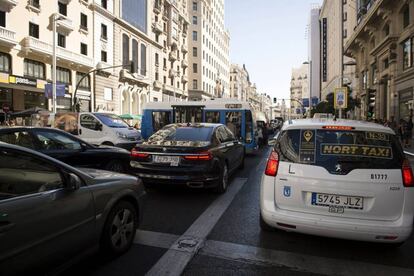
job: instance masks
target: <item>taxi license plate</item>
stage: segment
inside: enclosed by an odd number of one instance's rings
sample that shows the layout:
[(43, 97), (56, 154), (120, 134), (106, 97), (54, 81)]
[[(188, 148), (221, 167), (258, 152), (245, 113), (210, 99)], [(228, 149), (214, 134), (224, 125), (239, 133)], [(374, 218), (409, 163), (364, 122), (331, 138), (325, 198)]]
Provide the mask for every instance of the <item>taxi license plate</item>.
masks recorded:
[(153, 162), (158, 163), (168, 163), (172, 165), (178, 165), (180, 160), (178, 156), (168, 156), (158, 155), (154, 155), (153, 158)]
[(336, 195), (330, 194), (316, 193), (312, 193), (311, 202), (312, 205), (322, 206), (333, 207), (331, 206), (340, 207), (351, 209), (363, 209), (363, 197), (353, 196)]

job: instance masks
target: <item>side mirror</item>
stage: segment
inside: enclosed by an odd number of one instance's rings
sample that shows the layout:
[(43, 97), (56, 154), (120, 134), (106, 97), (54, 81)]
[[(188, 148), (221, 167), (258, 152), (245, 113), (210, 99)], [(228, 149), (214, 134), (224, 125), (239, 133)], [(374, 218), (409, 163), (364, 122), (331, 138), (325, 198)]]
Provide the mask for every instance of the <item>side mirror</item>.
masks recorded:
[(73, 191), (77, 190), (81, 187), (82, 183), (80, 177), (73, 173), (68, 173), (66, 179), (66, 184), (65, 186), (66, 190)]
[(268, 146), (272, 146), (276, 145), (277, 140), (272, 138), (273, 139), (269, 139), (268, 142)]
[(102, 124), (98, 122), (95, 124), (95, 130), (98, 131), (102, 131)]

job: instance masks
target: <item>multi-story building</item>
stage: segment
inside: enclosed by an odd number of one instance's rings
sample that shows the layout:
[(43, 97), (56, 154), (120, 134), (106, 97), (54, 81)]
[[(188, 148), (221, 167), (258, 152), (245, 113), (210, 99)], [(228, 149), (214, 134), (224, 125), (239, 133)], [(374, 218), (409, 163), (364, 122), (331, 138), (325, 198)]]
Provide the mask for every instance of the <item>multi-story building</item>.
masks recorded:
[(414, 25), (414, 2), (410, 1), (376, 0), (358, 0), (355, 11), (357, 18), (357, 25), (354, 32), (345, 45), (346, 55), (356, 59), (356, 73), (359, 78), (356, 91), (361, 103), (361, 119), (373, 118), (378, 119), (408, 119), (413, 113), (414, 69), (413, 59)]
[[(321, 39), (320, 43), (322, 52), (320, 64), (321, 64), (321, 99), (325, 100), (327, 95), (334, 92), (335, 88), (339, 87), (343, 84), (347, 84), (352, 88), (356, 86), (355, 71), (355, 66), (345, 66), (354, 62), (353, 58), (343, 57), (343, 45), (352, 34), (353, 30), (356, 25), (356, 14), (354, 11), (356, 8), (356, 3), (353, 1), (331, 1), (325, 0), (322, 5), (320, 14), (321, 30)], [(341, 77), (343, 81), (341, 84)]]
[[(78, 81), (95, 66), (94, 62), (93, 33), (88, 27), (92, 26), (92, 13), (88, 6), (88, 1), (77, 1), (63, 0), (55, 1), (35, 0), (25, 1), (0, 1), (0, 108), (13, 111), (18, 111), (34, 107), (38, 107), (48, 109), (52, 109), (52, 101), (45, 97), (45, 83), (52, 83), (53, 31), (53, 23), (56, 22), (56, 29), (57, 83), (64, 84), (66, 91), (60, 90), (57, 100), (57, 110), (70, 110), (72, 105), (73, 92)], [(78, 92), (81, 97), (81, 110), (89, 111), (93, 105), (93, 98), (92, 91), (93, 83), (91, 77), (87, 76), (81, 84)]]
[(291, 114), (301, 115), (303, 111), (303, 98), (309, 98), (309, 88), (308, 84), (309, 74), (308, 76), (309, 69), (309, 65), (306, 61), (301, 67), (292, 69), (291, 85), (290, 89), (291, 109)]
[(189, 63), (190, 70), (189, 71), (189, 96), (190, 100), (197, 100), (208, 99), (214, 97), (230, 96), (229, 84), (230, 78), (229, 47), (230, 37), (225, 28), (224, 19), (224, 0), (194, 0), (189, 2), (189, 11), (191, 23), (189, 31), (190, 38), (189, 45), (190, 50)]
[[(114, 57), (114, 53), (117, 49), (114, 43), (114, 21), (115, 15), (114, 11), (116, 6), (114, 0), (92, 0), (89, 6), (92, 12), (91, 21), (91, 28), (86, 28), (93, 36), (93, 43), (89, 45), (94, 57), (94, 68), (100, 68), (101, 70), (94, 74), (94, 95), (95, 103), (91, 110), (96, 111), (100, 111), (120, 113), (120, 107), (118, 103), (120, 99), (117, 88), (118, 78), (115, 68), (109, 68), (120, 64), (115, 62)], [(78, 92), (78, 97), (82, 97)]]
[(308, 35), (308, 61), (310, 65), (308, 74), (309, 76), (308, 80), (309, 84), (308, 84), (311, 97), (316, 97), (320, 100), (321, 72), (320, 60), (321, 55), (320, 34), (320, 24), (319, 19), (320, 13), (320, 9), (319, 5), (313, 5), (310, 12), (309, 26)]
[(249, 74), (244, 63), (242, 67), (236, 64), (232, 64), (231, 66), (230, 73), (230, 97), (236, 99), (243, 101), (246, 101), (248, 97), (248, 90), (250, 85), (250, 81)]

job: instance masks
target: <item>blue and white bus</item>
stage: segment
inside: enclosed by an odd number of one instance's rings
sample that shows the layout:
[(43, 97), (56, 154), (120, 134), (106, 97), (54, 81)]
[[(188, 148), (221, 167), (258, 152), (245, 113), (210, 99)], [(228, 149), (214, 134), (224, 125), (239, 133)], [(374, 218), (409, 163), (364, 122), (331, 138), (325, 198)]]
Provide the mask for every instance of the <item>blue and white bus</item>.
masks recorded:
[(201, 122), (212, 123), (220, 123), (226, 125), (234, 134), (234, 135), (244, 142), (247, 154), (257, 148), (257, 142), (255, 138), (256, 128), (253, 111), (249, 103), (230, 99), (214, 99), (216, 100), (179, 102), (153, 102), (147, 103), (144, 107), (141, 128), (141, 134), (144, 139), (148, 139), (152, 134), (166, 125), (173, 123), (197, 123)]

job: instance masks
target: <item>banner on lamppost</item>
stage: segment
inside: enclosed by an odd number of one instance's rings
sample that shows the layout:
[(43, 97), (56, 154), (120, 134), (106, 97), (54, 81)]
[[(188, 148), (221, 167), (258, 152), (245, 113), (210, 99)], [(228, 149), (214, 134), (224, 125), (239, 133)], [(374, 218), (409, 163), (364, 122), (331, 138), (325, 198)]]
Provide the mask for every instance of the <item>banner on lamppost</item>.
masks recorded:
[[(66, 85), (64, 84), (56, 84), (56, 97), (64, 97), (65, 95)], [(53, 85), (50, 83), (49, 83), (45, 85), (45, 91), (44, 89), (45, 97), (49, 99), (53, 97)]]
[(336, 88), (334, 91), (334, 108), (337, 109), (346, 109), (347, 107), (348, 101), (347, 103), (348, 95), (348, 88), (346, 87), (342, 87), (340, 88)]

